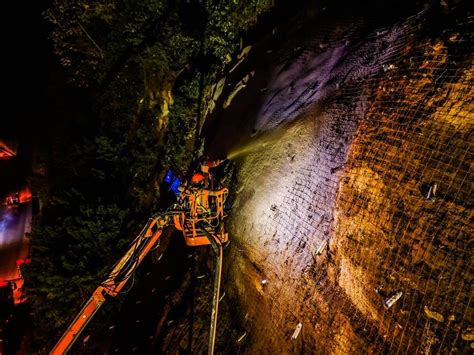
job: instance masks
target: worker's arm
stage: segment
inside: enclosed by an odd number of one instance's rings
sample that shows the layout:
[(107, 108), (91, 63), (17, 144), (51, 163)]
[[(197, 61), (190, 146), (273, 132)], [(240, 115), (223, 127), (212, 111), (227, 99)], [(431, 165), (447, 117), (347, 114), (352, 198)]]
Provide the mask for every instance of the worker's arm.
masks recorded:
[(165, 216), (166, 217), (151, 218), (140, 234), (134, 241), (126, 253), (114, 267), (112, 271), (107, 278), (95, 291), (74, 319), (58, 342), (52, 350), (50, 354), (57, 355), (66, 353), (94, 315), (106, 299), (105, 294), (114, 297), (119, 293), (143, 259), (161, 236), (163, 228), (171, 221), (171, 217)]
[(219, 159), (215, 160), (205, 159), (207, 160), (202, 160), (200, 167), (201, 172), (205, 174), (209, 174), (209, 170), (210, 168), (214, 168), (218, 166), (228, 159)]
[(206, 164), (209, 168), (213, 168), (218, 166), (227, 160), (226, 158), (222, 158), (224, 159), (208, 160), (207, 159)]

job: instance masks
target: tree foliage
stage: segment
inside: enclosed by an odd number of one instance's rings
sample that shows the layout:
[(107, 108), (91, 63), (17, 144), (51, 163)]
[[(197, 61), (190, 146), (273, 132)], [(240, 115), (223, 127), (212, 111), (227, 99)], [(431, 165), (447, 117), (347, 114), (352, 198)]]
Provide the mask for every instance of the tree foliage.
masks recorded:
[[(32, 307), (35, 320), (38, 349), (46, 349), (77, 310), (79, 305), (106, 273), (146, 218), (156, 210), (159, 199), (159, 181), (164, 168), (172, 164), (184, 170), (189, 163), (196, 131), (198, 99), (203, 85), (222, 75), (228, 58), (238, 49), (240, 34), (256, 23), (258, 15), (272, 6), (272, 1), (148, 0), (96, 0), (55, 0), (46, 15), (52, 26), (51, 36), (53, 47), (70, 85), (81, 88), (87, 94), (89, 107), (81, 113), (82, 119), (69, 126), (69, 132), (52, 144), (48, 195), (43, 212), (33, 231), (33, 261), (29, 270)], [(76, 107), (70, 110), (83, 110)]]

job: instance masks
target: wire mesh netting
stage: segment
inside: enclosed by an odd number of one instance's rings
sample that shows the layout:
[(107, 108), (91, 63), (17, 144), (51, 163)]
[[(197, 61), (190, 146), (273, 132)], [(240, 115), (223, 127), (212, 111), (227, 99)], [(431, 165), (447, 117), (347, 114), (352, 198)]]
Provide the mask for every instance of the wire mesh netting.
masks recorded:
[[(361, 274), (360, 283), (366, 291), (370, 317), (378, 320), (370, 325), (368, 332), (385, 334), (374, 345), (378, 343), (391, 352), (444, 352), (468, 348), (472, 323), (471, 290), (472, 205), (471, 184), (473, 109), (470, 99), (473, 95), (472, 82), (472, 35), (465, 26), (472, 24), (472, 17), (464, 23), (444, 32), (441, 37), (415, 42), (395, 61), (389, 65), (376, 90), (374, 100), (353, 142), (337, 203), (337, 209), (346, 212), (336, 222), (336, 237), (341, 240), (342, 253), (346, 255), (358, 255), (356, 268)], [(395, 300), (398, 293), (401, 297), (390, 307), (390, 297)]]
[[(231, 242), (224, 255), (223, 298), (220, 304), (216, 351), (226, 353), (470, 353), (474, 342), (471, 260), (472, 238), (472, 183), (473, 75), (472, 56), (474, 19), (460, 7), (451, 11), (428, 8), (395, 21), (361, 16), (339, 16), (339, 8), (322, 16), (298, 16), (271, 33), (279, 38), (255, 45), (256, 51), (241, 78), (234, 78), (237, 84), (248, 75), (244, 87), (226, 108), (223, 124), (237, 127), (246, 107), (245, 125), (252, 113), (255, 132), (250, 144), (238, 149), (234, 191), (235, 199), (228, 225)], [(178, 292), (169, 296), (169, 316), (161, 317), (157, 349), (168, 352), (205, 351), (210, 313), (212, 253), (202, 252), (198, 274), (187, 275)], [(238, 132), (217, 129), (214, 142), (233, 141)]]
[[(471, 184), (473, 111), (472, 99), (472, 17), (460, 12), (444, 13), (443, 22), (430, 11), (425, 10), (405, 20), (372, 31), (364, 20), (349, 28), (346, 22), (335, 27), (321, 26), (303, 36), (294, 36), (291, 45), (297, 48), (289, 54), (287, 43), (275, 63), (275, 75), (269, 81), (256, 127), (268, 131), (287, 121), (297, 121), (301, 129), (293, 129), (275, 143), (285, 151), (279, 152), (275, 146), (247, 154), (239, 166), (238, 178), (240, 186), (230, 227), (236, 246), (231, 250), (226, 285), (234, 294), (234, 306), (243, 308), (239, 317), (247, 332), (246, 345), (234, 343), (246, 351), (295, 351), (348, 353), (365, 351), (399, 353), (469, 352), (473, 338), (471, 296), (472, 199)], [(302, 331), (297, 340), (291, 338), (298, 324), (302, 322)], [(295, 87), (302, 77), (307, 79), (303, 88)]]

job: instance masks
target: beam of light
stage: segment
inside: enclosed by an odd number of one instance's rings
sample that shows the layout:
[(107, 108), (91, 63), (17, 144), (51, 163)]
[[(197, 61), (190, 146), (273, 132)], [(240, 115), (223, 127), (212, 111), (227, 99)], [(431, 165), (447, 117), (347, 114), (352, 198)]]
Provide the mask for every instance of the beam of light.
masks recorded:
[(244, 142), (233, 148), (227, 153), (227, 158), (231, 160), (241, 157), (245, 156), (251, 153), (256, 152), (278, 142), (286, 133), (286, 132), (297, 124), (296, 122), (291, 122), (284, 125), (265, 131), (259, 133), (254, 136), (252, 136)]
[(265, 147), (266, 144), (264, 142), (256, 141), (251, 141), (253, 142), (248, 142), (237, 147), (233, 149), (227, 154), (227, 158), (231, 160), (233, 160), (239, 157), (244, 156), (250, 153), (258, 150)]

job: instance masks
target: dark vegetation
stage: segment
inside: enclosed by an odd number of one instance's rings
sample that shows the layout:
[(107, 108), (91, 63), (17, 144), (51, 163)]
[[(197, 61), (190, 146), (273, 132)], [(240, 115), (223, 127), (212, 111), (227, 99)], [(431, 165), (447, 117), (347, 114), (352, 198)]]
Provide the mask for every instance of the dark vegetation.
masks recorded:
[[(93, 2), (82, 0), (55, 1), (45, 14), (51, 26), (51, 36), (54, 52), (62, 67), (59, 76), (68, 82), (67, 90), (75, 105), (62, 107), (62, 120), (56, 124), (55, 134), (40, 160), (44, 162), (47, 179), (39, 179), (42, 212), (35, 224), (32, 239), (33, 260), (27, 271), (34, 323), (34, 346), (37, 352), (47, 351), (82, 303), (120, 255), (149, 215), (158, 209), (161, 179), (164, 169), (171, 165), (185, 172), (199, 143), (195, 133), (199, 123), (198, 108), (206, 88), (221, 75), (226, 64), (236, 55), (242, 33), (256, 23), (257, 16), (271, 7), (273, 2), (268, 0), (226, 1), (177, 1), (155, 0), (124, 1), (102, 0)], [(50, 101), (64, 95), (51, 93)]]

